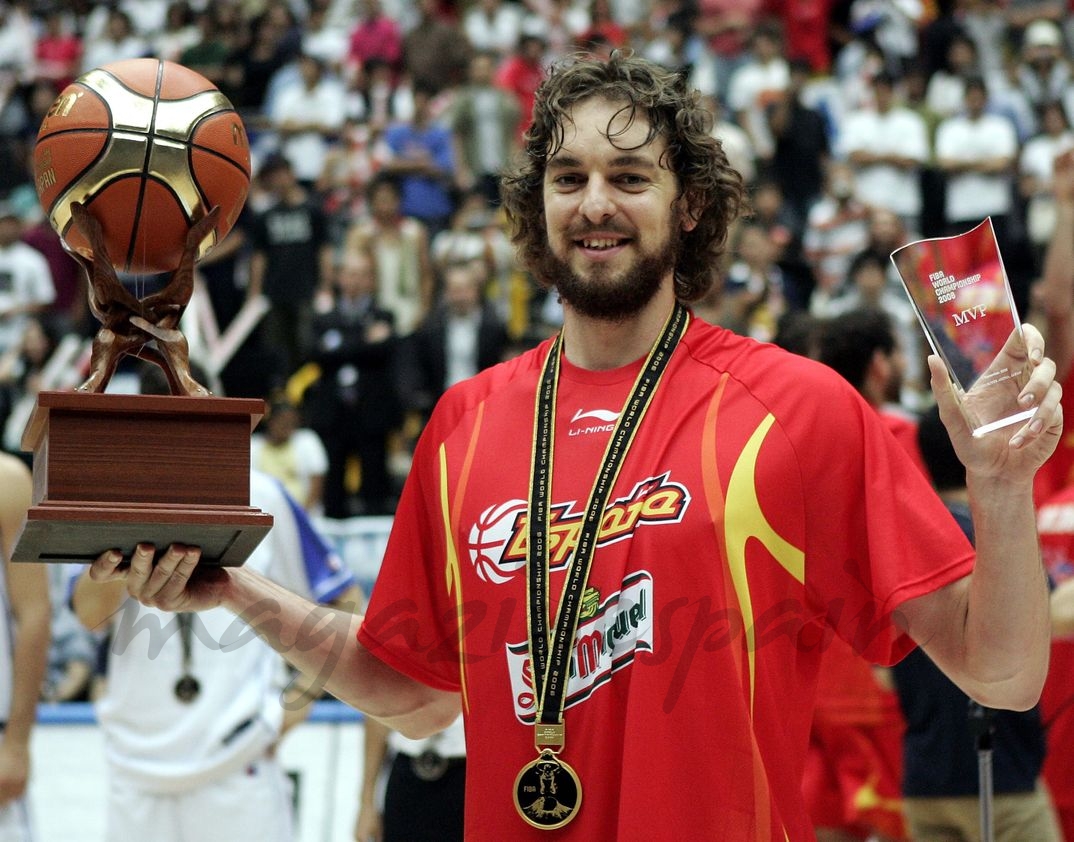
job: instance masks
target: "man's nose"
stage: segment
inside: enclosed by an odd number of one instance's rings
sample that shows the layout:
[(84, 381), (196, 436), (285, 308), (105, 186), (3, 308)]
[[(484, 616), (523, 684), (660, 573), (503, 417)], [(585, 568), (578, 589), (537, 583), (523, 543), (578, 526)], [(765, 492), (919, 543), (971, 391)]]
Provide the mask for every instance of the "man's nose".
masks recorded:
[(580, 212), (592, 223), (602, 222), (614, 215), (616, 208), (612, 195), (611, 186), (603, 177), (590, 177), (585, 186)]

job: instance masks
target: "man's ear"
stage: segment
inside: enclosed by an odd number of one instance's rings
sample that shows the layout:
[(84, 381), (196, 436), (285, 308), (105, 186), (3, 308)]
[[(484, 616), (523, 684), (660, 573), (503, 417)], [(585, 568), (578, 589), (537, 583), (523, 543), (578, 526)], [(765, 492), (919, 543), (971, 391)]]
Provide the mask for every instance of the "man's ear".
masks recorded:
[(688, 232), (694, 230), (700, 221), (701, 209), (698, 203), (692, 199), (695, 197), (688, 193), (682, 193), (675, 201), (675, 209), (679, 216), (681, 231)]

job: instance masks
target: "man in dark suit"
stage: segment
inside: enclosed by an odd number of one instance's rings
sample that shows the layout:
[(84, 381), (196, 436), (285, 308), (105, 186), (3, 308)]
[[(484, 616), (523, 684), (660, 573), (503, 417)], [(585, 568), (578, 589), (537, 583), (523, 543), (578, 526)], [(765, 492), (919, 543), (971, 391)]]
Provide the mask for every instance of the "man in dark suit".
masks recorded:
[[(316, 315), (312, 323), (313, 347), (310, 358), (320, 369), (320, 376), (306, 396), (309, 423), (325, 443), (329, 461), (324, 494), (324, 510), (326, 517), (341, 518), (354, 514), (389, 514), (393, 511), (392, 488), (387, 464), (388, 436), (402, 419), (395, 383), (397, 344), (393, 314), (374, 305), (375, 277), (371, 256), (361, 252), (348, 252), (337, 272), (335, 304), (330, 311)], [(353, 508), (348, 487), (348, 463), (355, 456), (360, 464), (361, 478)]]
[(425, 416), (448, 387), (502, 360), (508, 343), (505, 325), (492, 306), (483, 298), (484, 268), (479, 260), (449, 265), (444, 269), (441, 299), (439, 304), (408, 340), (406, 348), (406, 403), (408, 408)]

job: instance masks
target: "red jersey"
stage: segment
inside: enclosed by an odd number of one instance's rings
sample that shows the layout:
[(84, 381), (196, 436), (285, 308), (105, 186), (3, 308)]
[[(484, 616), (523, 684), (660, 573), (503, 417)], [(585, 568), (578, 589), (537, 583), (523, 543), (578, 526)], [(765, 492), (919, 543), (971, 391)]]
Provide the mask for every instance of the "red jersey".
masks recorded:
[(807, 59), (812, 71), (825, 74), (831, 66), (831, 57), (828, 39), (829, 22), (834, 4), (831, 0), (776, 0), (774, 10), (783, 22), (786, 48), (786, 56), (790, 59)]
[(892, 840), (907, 838), (901, 793), (902, 775), (902, 745), (905, 726), (895, 693), (882, 687), (868, 664), (841, 638), (835, 637), (821, 659), (816, 695), (817, 699), (802, 785), (802, 789), (814, 826), (842, 830), (852, 837), (864, 839), (875, 833)]
[[(1042, 719), (1046, 724), (1049, 749), (1046, 755), (1043, 773), (1056, 805), (1063, 812), (1074, 809), (1074, 753), (1069, 748), (1074, 742), (1074, 638), (1054, 638), (1052, 644), (1048, 675), (1040, 702)], [(1038, 529), (1045, 566), (1053, 582), (1058, 585), (1074, 576), (1074, 485), (1070, 485), (1045, 502), (1038, 510)]]
[[(1034, 480), (1034, 498), (1038, 507), (1068, 487), (1074, 485), (1074, 428), (1065, 428), (1055, 451), (1038, 471)], [(1074, 365), (1062, 384), (1063, 390), (1061, 401), (1064, 418), (1074, 418)]]
[(918, 427), (918, 422), (901, 411), (884, 407), (879, 410), (880, 416), (889, 430), (925, 476), (930, 476), (917, 439)]
[[(973, 550), (936, 495), (870, 406), (831, 368), (694, 320), (673, 356), (623, 465), (601, 524), (568, 679), (563, 759), (577, 770), (584, 794), (576, 817), (556, 838), (639, 840), (806, 840), (814, 838), (800, 789), (820, 653), (834, 630), (870, 660), (891, 663), (914, 645), (891, 621), (897, 606), (969, 573)], [(535, 757), (533, 723), (535, 716), (527, 641), (526, 516), (537, 382), (549, 343), (454, 387), (441, 400), (421, 437), (359, 640), (386, 663), (422, 682), (461, 694), (468, 736), (467, 839), (543, 840), (550, 837), (524, 823), (514, 808), (514, 776)], [(557, 404), (549, 536), (551, 606), (554, 611), (605, 445), (642, 362), (609, 371), (584, 371), (563, 360)]]
[(818, 677), (814, 718), (827, 724), (867, 726), (891, 723), (900, 725), (902, 718), (898, 700), (894, 692), (881, 685), (871, 666), (856, 654), (846, 642), (837, 637), (824, 652)]

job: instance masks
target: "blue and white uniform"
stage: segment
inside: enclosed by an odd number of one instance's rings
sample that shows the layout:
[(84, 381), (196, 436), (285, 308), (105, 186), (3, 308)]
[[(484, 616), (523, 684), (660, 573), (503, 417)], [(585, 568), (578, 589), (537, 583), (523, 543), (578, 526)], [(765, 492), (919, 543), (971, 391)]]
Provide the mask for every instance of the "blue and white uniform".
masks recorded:
[[(287, 842), (292, 839), (289, 782), (272, 755), (284, 718), (282, 693), (290, 678), (285, 662), (244, 623), (222, 607), (189, 616), (188, 632), (184, 635), (178, 615), (149, 608), (127, 598), (113, 619), (106, 692), (97, 705), (110, 775), (107, 840), (117, 842), (151, 838), (160, 842), (232, 842), (236, 839)], [(333, 600), (354, 584), (353, 577), (278, 481), (256, 471), (251, 476), (251, 505), (274, 516), (274, 527), (244, 564), (288, 589), (323, 604)], [(200, 688), (195, 699), (183, 703), (176, 694), (176, 684), (185, 674), (195, 678)], [(272, 607), (267, 607), (253, 625), (272, 621)]]

